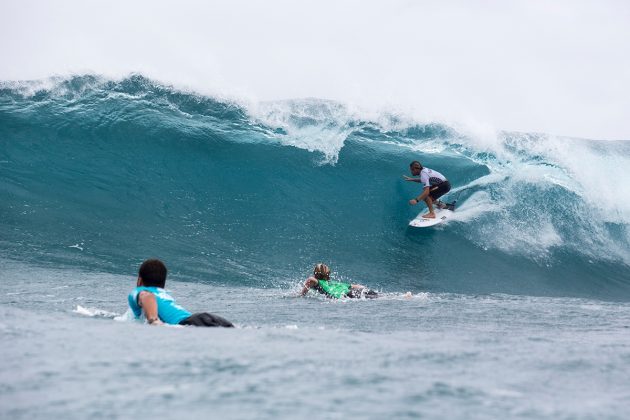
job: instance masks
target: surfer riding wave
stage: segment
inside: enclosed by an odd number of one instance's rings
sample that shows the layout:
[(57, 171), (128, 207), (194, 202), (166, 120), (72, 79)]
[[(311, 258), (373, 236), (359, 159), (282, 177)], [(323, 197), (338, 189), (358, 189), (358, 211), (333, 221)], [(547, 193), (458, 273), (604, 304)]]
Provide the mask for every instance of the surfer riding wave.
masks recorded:
[(410, 205), (415, 205), (421, 201), (425, 202), (429, 211), (421, 217), (433, 219), (436, 217), (434, 210), (434, 204), (440, 208), (446, 208), (446, 206), (438, 200), (443, 195), (450, 191), (451, 187), (450, 183), (444, 175), (434, 170), (423, 167), (419, 161), (412, 161), (410, 164), (410, 172), (415, 177), (420, 176), (420, 178), (415, 178), (403, 176), (406, 181), (422, 183), (424, 185), (422, 195), (408, 201)]

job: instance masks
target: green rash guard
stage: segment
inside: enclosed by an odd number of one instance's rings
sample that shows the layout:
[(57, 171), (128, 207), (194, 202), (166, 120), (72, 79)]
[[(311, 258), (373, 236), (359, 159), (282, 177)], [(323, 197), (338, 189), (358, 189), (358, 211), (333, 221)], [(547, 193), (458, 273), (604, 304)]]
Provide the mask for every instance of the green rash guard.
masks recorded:
[(323, 280), (318, 280), (318, 289), (331, 297), (337, 298), (341, 298), (346, 296), (351, 289), (351, 285), (347, 283), (331, 281)]

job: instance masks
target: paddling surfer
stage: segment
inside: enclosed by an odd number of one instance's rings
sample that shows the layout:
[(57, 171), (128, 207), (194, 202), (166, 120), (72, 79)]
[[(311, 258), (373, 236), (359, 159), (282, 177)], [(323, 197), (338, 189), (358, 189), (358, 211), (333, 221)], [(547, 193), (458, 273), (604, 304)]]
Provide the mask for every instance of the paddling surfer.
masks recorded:
[(366, 298), (370, 299), (378, 297), (378, 293), (359, 284), (351, 284), (343, 282), (339, 282), (330, 280), (330, 276), (331, 270), (326, 264), (320, 263), (315, 266), (313, 271), (313, 275), (307, 279), (300, 294), (302, 296), (306, 295), (311, 288), (328, 297), (337, 299), (344, 298)]

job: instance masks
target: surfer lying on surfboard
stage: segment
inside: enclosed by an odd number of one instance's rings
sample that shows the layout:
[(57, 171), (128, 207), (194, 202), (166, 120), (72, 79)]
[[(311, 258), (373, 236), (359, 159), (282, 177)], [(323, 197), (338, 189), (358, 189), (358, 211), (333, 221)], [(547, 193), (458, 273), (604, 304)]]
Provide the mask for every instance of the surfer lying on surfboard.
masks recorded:
[(165, 288), (165, 283), (167, 275), (167, 268), (161, 260), (151, 259), (143, 262), (139, 270), (136, 287), (128, 296), (128, 303), (135, 317), (140, 318), (143, 314), (148, 323), (152, 325), (169, 324), (188, 325), (202, 327), (234, 327), (231, 322), (219, 316), (205, 312), (192, 314), (176, 303)]
[(311, 288), (331, 298), (374, 298), (378, 297), (378, 293), (363, 286), (363, 285), (332, 281), (330, 279), (330, 268), (323, 263), (319, 263), (314, 267), (313, 275), (307, 279), (300, 294), (303, 297)]
[(411, 174), (415, 177), (420, 176), (420, 178), (414, 178), (402, 175), (406, 181), (421, 183), (424, 185), (422, 194), (419, 197), (409, 200), (409, 205), (415, 205), (421, 201), (425, 201), (429, 211), (421, 217), (434, 219), (436, 217), (433, 206), (434, 202), (440, 209), (446, 206), (437, 199), (450, 191), (451, 187), (450, 182), (440, 173), (434, 170), (428, 168), (424, 168), (419, 161), (411, 161), (410, 166)]

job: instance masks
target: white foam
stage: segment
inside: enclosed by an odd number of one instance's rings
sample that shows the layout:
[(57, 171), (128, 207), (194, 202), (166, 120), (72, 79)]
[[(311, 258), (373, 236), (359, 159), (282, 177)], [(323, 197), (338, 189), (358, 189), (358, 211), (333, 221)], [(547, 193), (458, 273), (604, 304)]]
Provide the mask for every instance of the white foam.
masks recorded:
[(281, 129), (287, 134), (276, 136), (282, 143), (311, 151), (323, 152), (326, 163), (335, 163), (346, 138), (354, 130), (347, 125), (352, 119), (346, 107), (336, 102), (311, 99), (303, 100), (266, 102), (255, 104), (249, 104), (248, 111), (253, 118), (266, 126), (276, 129)]
[(97, 317), (114, 318), (119, 317), (119, 314), (96, 308), (87, 308), (79, 305), (72, 311), (78, 314), (90, 317)]
[[(593, 211), (604, 217), (608, 222), (630, 224), (630, 189), (625, 186), (630, 166), (630, 144), (607, 142), (594, 142), (543, 135), (537, 136), (521, 134), (511, 141), (517, 146), (517, 150), (524, 152), (524, 156), (512, 154), (512, 165), (511, 176), (520, 180), (541, 185), (558, 185), (581, 196)], [(544, 161), (539, 163), (530, 161), (532, 156), (540, 156)]]
[(467, 222), (478, 219), (482, 215), (486, 215), (490, 213), (497, 212), (501, 209), (498, 203), (492, 201), (490, 196), (487, 192), (481, 191), (475, 193), (465, 201), (462, 205), (457, 207), (457, 210), (449, 217), (450, 221)]

